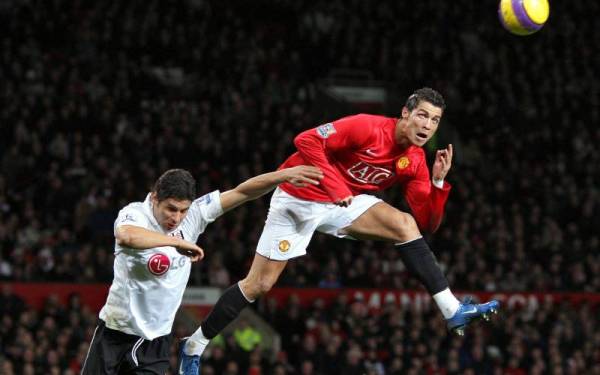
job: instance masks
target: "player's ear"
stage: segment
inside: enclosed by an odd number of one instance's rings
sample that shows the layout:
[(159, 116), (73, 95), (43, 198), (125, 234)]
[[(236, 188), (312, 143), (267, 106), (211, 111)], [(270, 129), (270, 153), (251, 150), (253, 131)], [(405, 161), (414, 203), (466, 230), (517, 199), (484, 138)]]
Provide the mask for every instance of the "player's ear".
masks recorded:
[(406, 106), (405, 105), (402, 109), (402, 118), (406, 118), (405, 119), (409, 117), (410, 112)]
[(150, 200), (153, 205), (157, 205), (158, 203), (157, 196), (156, 192), (152, 191), (154, 192), (151, 192)]

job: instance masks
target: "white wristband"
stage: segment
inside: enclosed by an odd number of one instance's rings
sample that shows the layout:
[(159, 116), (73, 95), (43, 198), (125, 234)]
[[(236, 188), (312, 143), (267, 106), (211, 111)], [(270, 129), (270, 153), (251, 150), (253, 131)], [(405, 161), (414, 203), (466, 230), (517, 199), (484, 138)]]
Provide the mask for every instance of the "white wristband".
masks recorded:
[(436, 187), (442, 189), (444, 184), (444, 180), (442, 179), (440, 180), (432, 179), (432, 184)]

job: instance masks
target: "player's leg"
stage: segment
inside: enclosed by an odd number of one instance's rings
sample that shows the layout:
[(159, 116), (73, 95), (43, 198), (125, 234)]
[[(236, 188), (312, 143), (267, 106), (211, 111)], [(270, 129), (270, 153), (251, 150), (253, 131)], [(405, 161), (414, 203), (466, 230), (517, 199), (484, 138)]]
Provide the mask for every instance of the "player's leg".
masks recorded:
[(287, 261), (271, 260), (257, 253), (246, 277), (242, 280), (228, 288), (220, 297), (211, 311), (194, 334), (182, 342), (180, 350), (179, 374), (194, 375), (198, 373), (199, 363), (199, 358), (212, 338), (219, 334), (224, 328), (237, 318), (242, 310), (271, 289), (286, 266)]
[(367, 210), (342, 231), (357, 239), (368, 239), (381, 240), (394, 243), (407, 269), (422, 283), (438, 304), (445, 318), (450, 318), (457, 312), (460, 303), (449, 290), (449, 285), (431, 250), (422, 237), (415, 220), (410, 214), (403, 212), (384, 202), (380, 202)]
[[(451, 291), (448, 282), (439, 266), (433, 253), (421, 235), (415, 220), (410, 214), (401, 211), (382, 201), (373, 205), (359, 216), (348, 226), (340, 231), (358, 239), (368, 239), (381, 240), (394, 243), (406, 267), (425, 287), (432, 296), (444, 316), (448, 321), (448, 327), (459, 334), (464, 334), (463, 329), (472, 319), (482, 317), (488, 319), (490, 313), (494, 313), (498, 309), (498, 303), (494, 300), (487, 304), (477, 305), (467, 303), (462, 305)], [(472, 314), (464, 316), (463, 311)]]
[(272, 198), (268, 217), (257, 247), (257, 253), (246, 277), (225, 291), (198, 330), (186, 341), (180, 354), (180, 360), (184, 368), (187, 361), (192, 369), (195, 366), (191, 363), (199, 358), (209, 342), (214, 337), (239, 315), (242, 309), (272, 288), (287, 264), (287, 260), (306, 254), (306, 248), (319, 221), (313, 217), (312, 203), (294, 198), (277, 189)]
[(396, 243), (408, 242), (422, 237), (413, 216), (394, 207), (382, 201), (380, 201), (370, 207), (359, 216), (348, 226), (340, 231), (358, 239), (364, 239), (381, 240)]
[(256, 253), (251, 267), (246, 277), (239, 282), (239, 287), (246, 298), (253, 301), (270, 291), (278, 279), (287, 264), (287, 260), (276, 260), (268, 259), (260, 254)]
[[(81, 375), (89, 375), (99, 373), (101, 373), (104, 366), (103, 356), (101, 352), (102, 348), (101, 344), (104, 326), (103, 321), (95, 328), (81, 371)], [(116, 366), (115, 366), (112, 373), (116, 374)]]
[(127, 353), (124, 360), (127, 362), (127, 366), (121, 368), (122, 372), (127, 374), (144, 375), (164, 374), (170, 369), (170, 360), (172, 339), (172, 335), (165, 335), (151, 340), (147, 340), (140, 338)]
[(277, 280), (287, 264), (287, 261), (278, 261), (268, 259), (257, 253), (254, 258), (252, 265), (246, 277), (237, 283), (228, 288), (219, 299), (210, 313), (201, 325), (201, 329), (205, 338), (210, 339), (214, 337), (220, 332), (232, 321), (238, 316), (242, 309), (270, 290)]
[(340, 231), (358, 239), (380, 240), (394, 243), (400, 252), (401, 257), (407, 268), (423, 284), (439, 305), (445, 318), (449, 318), (458, 310), (459, 302), (450, 292), (448, 283), (427, 244), (422, 237), (415, 220), (410, 214), (403, 212), (384, 202), (380, 201), (369, 208), (354, 220), (351, 224)]
[(100, 320), (95, 330), (80, 375), (111, 374), (117, 375), (122, 364), (122, 359), (131, 349), (137, 337), (113, 330), (106, 327), (104, 321)]

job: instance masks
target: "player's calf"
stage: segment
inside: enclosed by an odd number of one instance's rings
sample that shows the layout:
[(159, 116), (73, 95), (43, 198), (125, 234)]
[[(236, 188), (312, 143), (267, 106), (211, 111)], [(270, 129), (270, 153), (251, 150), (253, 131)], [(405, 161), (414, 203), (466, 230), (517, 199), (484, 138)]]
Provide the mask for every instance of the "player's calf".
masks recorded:
[(417, 238), (415, 240), (400, 244), (396, 244), (400, 257), (407, 268), (425, 287), (432, 296), (447, 289), (449, 286), (448, 282), (440, 268), (433, 253), (423, 238)]

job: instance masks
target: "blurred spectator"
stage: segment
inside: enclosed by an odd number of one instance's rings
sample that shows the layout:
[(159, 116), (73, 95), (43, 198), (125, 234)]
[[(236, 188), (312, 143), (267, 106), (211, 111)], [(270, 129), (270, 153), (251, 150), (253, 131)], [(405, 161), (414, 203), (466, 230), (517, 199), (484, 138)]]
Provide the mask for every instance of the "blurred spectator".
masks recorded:
[[(427, 84), (445, 93), (449, 106), (436, 143), (455, 142), (457, 160), (448, 178), (454, 185), (442, 229), (430, 240), (454, 288), (496, 290), (596, 290), (600, 289), (599, 216), (599, 157), (594, 146), (600, 139), (600, 89), (597, 69), (599, 29), (584, 20), (600, 6), (592, 1), (553, 5), (551, 21), (539, 34), (526, 38), (512, 37), (499, 26), (488, 4), (460, 1), (451, 5), (430, 0), (417, 3), (318, 1), (305, 4), (287, 0), (249, 5), (244, 2), (190, 1), (181, 2), (73, 3), (62, 0), (51, 2), (21, 2), (0, 9), (3, 51), (0, 60), (2, 123), (0, 130), (0, 278), (12, 280), (111, 281), (112, 226), (118, 207), (129, 201), (142, 199), (152, 181), (168, 167), (188, 168), (200, 179), (201, 191), (230, 186), (251, 175), (275, 168), (293, 150), (292, 135), (343, 113), (327, 113), (318, 100), (320, 80), (335, 68), (364, 69), (386, 84), (393, 98)], [(415, 287), (389, 245), (344, 243), (316, 235), (307, 256), (281, 278), (284, 284), (298, 286), (372, 286)], [(206, 262), (192, 272), (192, 283), (221, 285), (243, 275), (266, 215), (264, 201), (241, 209), (200, 240), (209, 251)], [(386, 199), (395, 203), (399, 194), (390, 190)], [(386, 110), (397, 116), (401, 103)]]
[(239, 322), (239, 326), (234, 330), (233, 335), (235, 339), (236, 344), (243, 350), (247, 352), (253, 352), (258, 346), (259, 348), (262, 341), (262, 336), (260, 332), (250, 325), (246, 319), (241, 318)]
[[(448, 179), (454, 186), (440, 232), (428, 238), (454, 289), (598, 292), (600, 288), (600, 199), (599, 182), (600, 104), (600, 31), (588, 15), (600, 13), (600, 3), (592, 1), (553, 2), (551, 19), (539, 34), (519, 39), (504, 32), (487, 2), (321, 1), (183, 1), (77, 2), (59, 1), (4, 2), (0, 9), (1, 50), (0, 59), (0, 236), (0, 280), (27, 281), (111, 282), (112, 278), (112, 225), (119, 207), (133, 200), (142, 200), (157, 176), (169, 167), (188, 168), (199, 180), (201, 191), (230, 187), (247, 177), (275, 168), (293, 150), (292, 135), (346, 113), (323, 107), (320, 83), (334, 69), (362, 69), (386, 84), (390, 97), (401, 97), (427, 84), (444, 93), (449, 104), (435, 144), (455, 143), (456, 159)], [(391, 306), (379, 316), (340, 297), (332, 307), (304, 309), (292, 298), (284, 310), (272, 305), (267, 313), (282, 336), (284, 351), (270, 367), (237, 348), (230, 337), (224, 349), (214, 349), (205, 374), (241, 374), (252, 368), (263, 373), (340, 373), (341, 369), (390, 374), (421, 373), (600, 373), (598, 310), (591, 307), (543, 306), (531, 316), (519, 311), (501, 316), (491, 329), (466, 339), (448, 338), (432, 311), (420, 318)], [(51, 297), (43, 309), (35, 312), (4, 287), (0, 294), (0, 373), (78, 373), (96, 322), (96, 313), (82, 306), (75, 295), (65, 308)], [(315, 235), (308, 256), (288, 266), (279, 285), (335, 287), (340, 286), (418, 288), (391, 247), (383, 244), (339, 241)], [(208, 258), (192, 271), (192, 285), (226, 285), (245, 274), (266, 215), (266, 197), (221, 219), (219, 225), (200, 239)], [(397, 192), (388, 191), (384, 198), (400, 205)], [(397, 116), (401, 103), (384, 111)], [(309, 355), (315, 345), (318, 356)]]
[[(297, 325), (297, 334), (301, 341), (286, 340), (282, 330), (282, 349), (273, 361), (258, 345), (249, 351), (243, 349), (234, 335), (225, 335), (223, 346), (212, 345), (203, 360), (203, 374), (323, 374), (331, 375), (360, 374), (488, 374), (504, 373), (525, 374), (565, 373), (570, 374), (597, 374), (600, 369), (600, 321), (599, 306), (545, 303), (534, 311), (524, 310), (505, 310), (488, 324), (473, 325), (465, 338), (448, 335), (436, 308), (425, 307), (422, 311), (388, 304), (379, 310), (369, 309), (364, 302), (358, 301), (351, 304), (336, 303), (322, 308), (302, 307), (292, 297), (289, 302), (275, 308), (279, 318), (278, 326)], [(96, 314), (81, 304), (80, 297), (74, 293), (64, 306), (54, 295), (50, 297), (39, 311), (20, 303), (20, 314), (14, 315), (4, 310), (0, 316), (0, 366), (3, 374), (78, 374), (97, 321)], [(298, 323), (286, 312), (296, 308), (305, 319)], [(3, 300), (19, 300), (9, 290), (3, 294)], [(336, 318), (339, 314), (353, 318), (341, 322)], [(263, 300), (258, 306), (261, 310), (267, 303)], [(171, 353), (177, 352), (175, 339)]]

